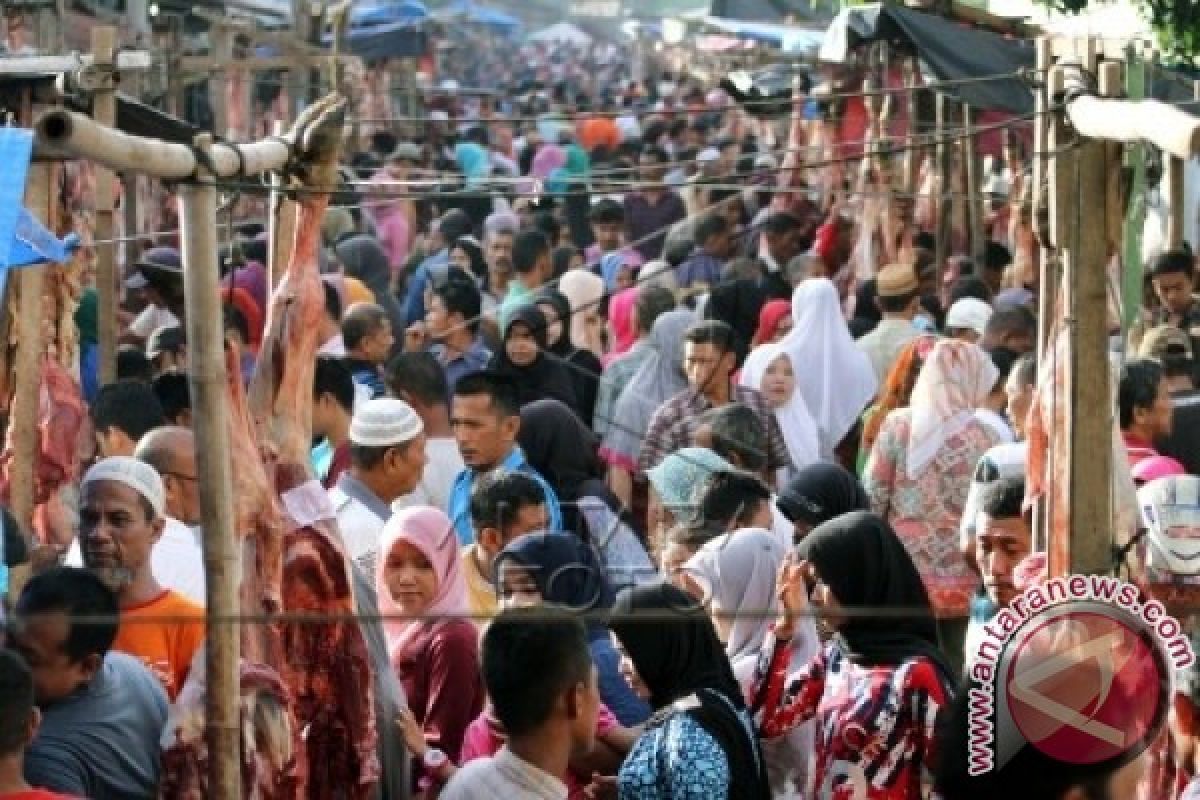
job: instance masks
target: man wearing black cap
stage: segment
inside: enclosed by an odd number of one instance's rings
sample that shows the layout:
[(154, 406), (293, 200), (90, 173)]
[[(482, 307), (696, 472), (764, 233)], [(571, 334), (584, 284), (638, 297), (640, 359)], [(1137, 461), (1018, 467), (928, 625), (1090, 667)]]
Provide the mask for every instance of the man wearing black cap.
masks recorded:
[(187, 362), (186, 336), (182, 327), (175, 325), (160, 328), (152, 333), (146, 345), (146, 355), (153, 365), (153, 372), (156, 377), (166, 372), (174, 370), (187, 370)]
[(127, 339), (138, 345), (144, 342), (159, 328), (182, 325), (183, 309), (182, 263), (178, 250), (168, 247), (157, 247), (146, 251), (135, 265), (134, 272), (124, 281), (127, 289), (144, 291), (149, 305), (130, 323)]
[(409, 282), (404, 307), (406, 319), (409, 323), (423, 320), (425, 315), (425, 295), (431, 271), (449, 265), (449, 250), (456, 240), (473, 232), (472, 220), (466, 213), (458, 209), (453, 209), (444, 215), (431, 227), (428, 252), (433, 253), (420, 264)]

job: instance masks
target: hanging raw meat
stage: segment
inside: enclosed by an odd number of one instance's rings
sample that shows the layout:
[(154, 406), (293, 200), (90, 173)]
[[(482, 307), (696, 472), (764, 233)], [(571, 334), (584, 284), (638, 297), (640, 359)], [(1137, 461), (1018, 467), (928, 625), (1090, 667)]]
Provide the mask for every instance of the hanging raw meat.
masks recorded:
[[(321, 222), (328, 203), (328, 194), (303, 193), (300, 197), (293, 246), (268, 308), (266, 335), (250, 391), (250, 407), (260, 440), (274, 455), (274, 488), (284, 503), (286, 532), (283, 556), (283, 607), (288, 614), (313, 612), (314, 620), (290, 621), (282, 626), (285, 653), (280, 672), (293, 697), (298, 724), (306, 730), (302, 762), (306, 767), (307, 797), (367, 797), (379, 777), (371, 674), (366, 643), (358, 623), (352, 618), (355, 608), (350, 569), (327, 495), (313, 476), (309, 458), (311, 438), (312, 389), (320, 321), (324, 313), (324, 295), (317, 262)], [(336, 155), (342, 131), (339, 127), (319, 130), (304, 143), (315, 166), (304, 178), (309, 185), (330, 186), (336, 181)]]

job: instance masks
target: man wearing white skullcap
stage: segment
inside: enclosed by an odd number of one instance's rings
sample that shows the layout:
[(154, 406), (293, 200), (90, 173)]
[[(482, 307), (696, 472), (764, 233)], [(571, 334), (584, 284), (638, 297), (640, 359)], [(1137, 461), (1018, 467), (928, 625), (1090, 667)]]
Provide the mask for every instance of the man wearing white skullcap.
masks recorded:
[(349, 431), (351, 465), (330, 492), (330, 498), (337, 514), (338, 524), (348, 554), (369, 575), (374, 575), (380, 535), (391, 510), (392, 502), (414, 490), (420, 481), (426, 462), (426, 436), (421, 418), (407, 403), (394, 398), (384, 397), (364, 402), (355, 409)]
[(204, 640), (203, 610), (175, 591), (163, 588), (152, 573), (151, 554), (165, 527), (166, 494), (161, 476), (148, 463), (129, 457), (117, 456), (99, 460), (85, 475), (81, 485), (79, 538), (84, 564), (117, 594), (122, 617), (113, 649), (140, 658), (161, 681), (173, 701), (187, 677), (193, 657)]
[(982, 340), (989, 320), (994, 312), (992, 306), (981, 300), (971, 297), (965, 297), (956, 301), (950, 308), (946, 317), (946, 331), (949, 336), (974, 343), (978, 343)]

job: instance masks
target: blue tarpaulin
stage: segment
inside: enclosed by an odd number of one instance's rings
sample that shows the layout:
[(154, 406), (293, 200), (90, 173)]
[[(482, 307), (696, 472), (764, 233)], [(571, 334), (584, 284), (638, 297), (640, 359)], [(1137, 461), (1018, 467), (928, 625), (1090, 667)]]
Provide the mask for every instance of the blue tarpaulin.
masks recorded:
[(466, 17), (469, 21), (492, 27), (505, 32), (514, 32), (521, 27), (521, 21), (515, 17), (502, 11), (475, 3), (470, 0), (457, 0), (446, 8), (444, 13), (451, 15), (461, 15)]
[(0, 164), (5, 164), (5, 169), (0, 171), (0, 295), (2, 295), (10, 268), (50, 262), (60, 263), (66, 261), (78, 246), (78, 237), (72, 234), (61, 241), (42, 225), (23, 205), (26, 178), (33, 148), (33, 131), (25, 129), (0, 126)]
[(373, 0), (375, 1), (356, 4), (351, 12), (350, 25), (352, 29), (356, 28), (399, 23), (415, 23), (429, 18), (428, 8), (419, 0)]

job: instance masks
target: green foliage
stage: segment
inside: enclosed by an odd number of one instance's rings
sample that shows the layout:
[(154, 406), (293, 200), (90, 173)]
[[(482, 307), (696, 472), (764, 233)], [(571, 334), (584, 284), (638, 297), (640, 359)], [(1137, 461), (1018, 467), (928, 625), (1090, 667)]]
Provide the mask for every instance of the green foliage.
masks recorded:
[[(1158, 34), (1160, 44), (1168, 59), (1193, 63), (1200, 54), (1200, 4), (1194, 0), (1133, 0)], [(1079, 13), (1087, 8), (1089, 0), (1039, 0), (1042, 4), (1064, 13)]]

